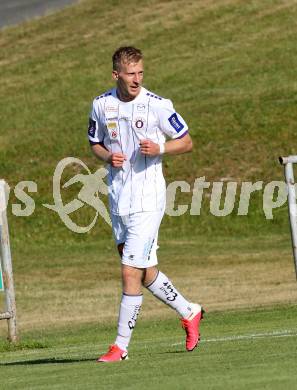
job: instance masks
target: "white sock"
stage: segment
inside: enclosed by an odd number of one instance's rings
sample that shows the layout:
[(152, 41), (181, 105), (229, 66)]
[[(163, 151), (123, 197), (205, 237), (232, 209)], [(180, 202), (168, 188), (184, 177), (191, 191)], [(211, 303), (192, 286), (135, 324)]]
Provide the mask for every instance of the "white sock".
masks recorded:
[(115, 343), (118, 347), (125, 351), (127, 351), (128, 346), (132, 335), (132, 332), (135, 326), (138, 314), (139, 314), (143, 298), (142, 295), (133, 296), (127, 295), (123, 293), (121, 302), (120, 306), (118, 324), (118, 332), (117, 337)]
[(171, 307), (176, 310), (179, 315), (184, 318), (188, 318), (192, 311), (192, 304), (183, 297), (175, 288), (165, 274), (158, 270), (158, 274), (156, 278), (151, 284), (145, 287), (155, 296), (163, 302)]

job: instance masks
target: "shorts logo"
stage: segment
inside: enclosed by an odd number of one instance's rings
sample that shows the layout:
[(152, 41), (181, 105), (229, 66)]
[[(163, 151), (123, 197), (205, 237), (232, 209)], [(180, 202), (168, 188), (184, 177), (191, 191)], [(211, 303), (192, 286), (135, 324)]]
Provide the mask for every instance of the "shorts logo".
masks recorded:
[(140, 103), (139, 105), (138, 103), (136, 107), (138, 112), (144, 112), (146, 107), (145, 108), (145, 104)]
[(184, 127), (184, 126), (180, 121), (178, 118), (176, 113), (173, 113), (168, 119), (169, 122), (172, 127), (179, 133)]
[(136, 118), (135, 121), (135, 127), (138, 129), (142, 129), (144, 125), (145, 120), (142, 118)]

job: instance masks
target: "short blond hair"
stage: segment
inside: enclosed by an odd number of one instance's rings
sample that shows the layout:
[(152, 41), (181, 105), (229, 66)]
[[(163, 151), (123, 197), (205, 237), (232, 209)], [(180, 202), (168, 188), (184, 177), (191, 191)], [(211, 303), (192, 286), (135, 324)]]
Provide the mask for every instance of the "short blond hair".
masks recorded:
[(120, 67), (122, 63), (128, 64), (131, 63), (138, 63), (143, 57), (141, 50), (131, 46), (126, 46), (128, 47), (121, 47), (116, 50), (112, 56), (113, 70), (118, 71), (120, 70)]

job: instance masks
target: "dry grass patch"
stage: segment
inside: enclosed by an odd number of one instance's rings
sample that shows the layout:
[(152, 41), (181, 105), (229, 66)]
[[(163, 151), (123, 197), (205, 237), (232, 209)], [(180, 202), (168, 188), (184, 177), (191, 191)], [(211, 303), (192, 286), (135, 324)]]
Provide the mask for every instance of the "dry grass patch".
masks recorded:
[[(176, 286), (189, 300), (201, 302), (207, 311), (218, 311), (293, 303), (297, 300), (296, 282), (290, 248), (286, 248), (286, 237), (278, 237), (262, 240), (243, 239), (236, 244), (236, 240), (218, 240), (218, 244), (183, 240), (179, 241), (163, 241), (159, 255), (160, 269), (168, 275)], [(61, 259), (61, 269), (54, 268), (60, 262), (57, 256), (54, 265), (46, 271), (33, 271), (20, 275), (16, 272), (17, 286), (17, 301), (19, 325), (22, 330), (45, 328), (52, 326), (61, 326), (73, 323), (105, 322), (115, 326), (121, 294), (120, 272), (115, 249), (114, 256), (102, 252), (98, 254), (86, 254), (85, 258), (74, 253), (75, 264), (69, 265), (69, 259)], [(146, 291), (141, 316), (144, 320), (150, 318), (163, 318), (176, 315)], [(3, 325), (0, 330), (1, 334), (5, 333), (6, 329)]]

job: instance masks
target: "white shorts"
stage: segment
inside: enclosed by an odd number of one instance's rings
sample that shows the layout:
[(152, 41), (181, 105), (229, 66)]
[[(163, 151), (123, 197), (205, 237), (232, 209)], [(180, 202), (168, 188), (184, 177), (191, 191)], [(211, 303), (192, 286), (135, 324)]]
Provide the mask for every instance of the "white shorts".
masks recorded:
[(157, 243), (159, 227), (164, 214), (164, 210), (160, 211), (150, 211), (134, 213), (127, 216), (120, 216), (111, 214), (112, 226), (113, 232), (117, 245), (124, 243), (122, 259), (122, 263), (137, 268), (147, 268), (158, 264), (157, 255), (157, 251), (158, 247)]

